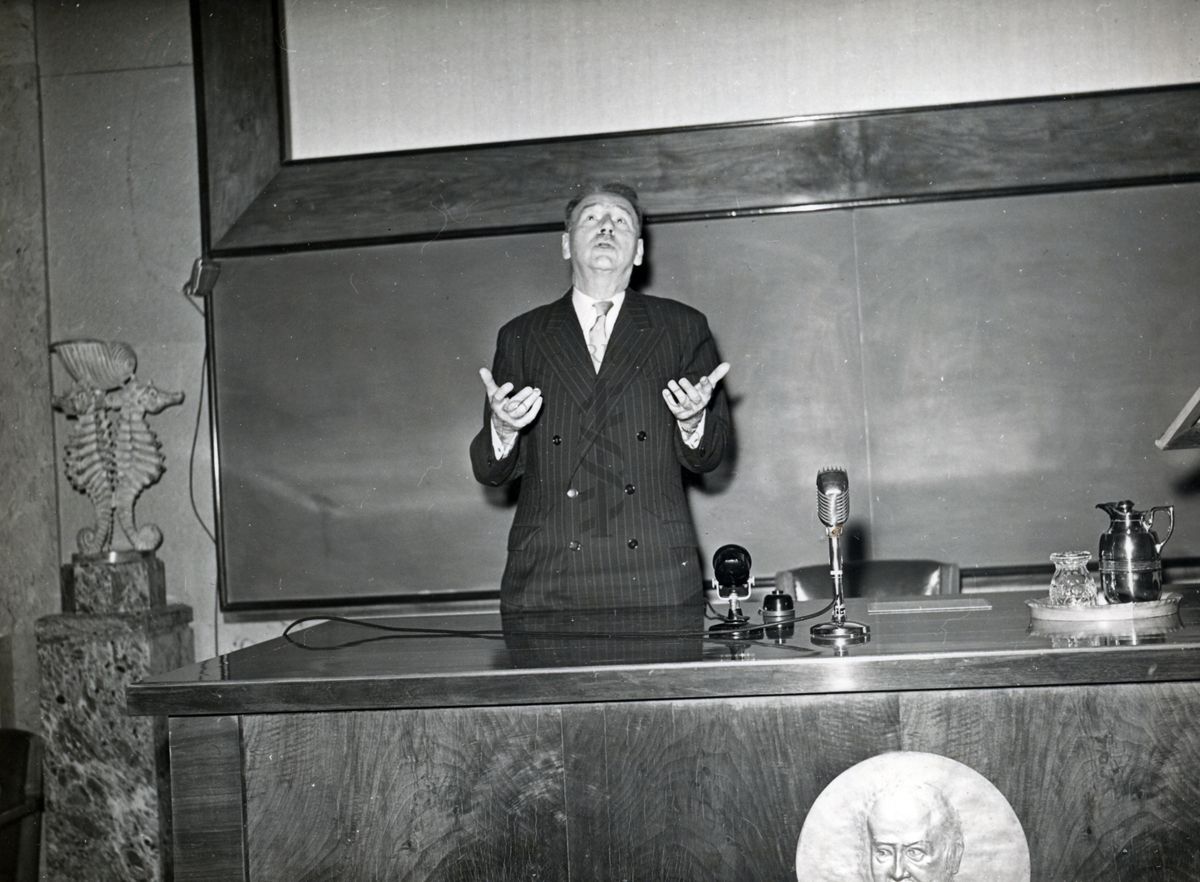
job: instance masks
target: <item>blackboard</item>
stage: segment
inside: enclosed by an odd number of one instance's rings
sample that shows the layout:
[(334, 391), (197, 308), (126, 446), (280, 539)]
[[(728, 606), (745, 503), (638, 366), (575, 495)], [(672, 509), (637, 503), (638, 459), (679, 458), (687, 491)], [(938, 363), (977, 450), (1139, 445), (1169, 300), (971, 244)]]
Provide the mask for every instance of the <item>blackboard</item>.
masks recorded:
[[(1127, 497), (1142, 506), (1174, 503), (1178, 527), (1164, 554), (1200, 554), (1200, 453), (1158, 451), (1153, 442), (1199, 381), (1200, 184), (1178, 184), (650, 225), (643, 291), (688, 301), (707, 313), (730, 372), (738, 453), (725, 470), (691, 489), (704, 558), (729, 541), (750, 549), (756, 574), (823, 560), (826, 545), (815, 515), (814, 476), (823, 465), (843, 464), (851, 478), (853, 556), (932, 557), (970, 566), (1044, 563), (1052, 551), (1094, 547), (1107, 519), (1094, 504)], [(501, 571), (512, 502), (474, 483), (465, 451), (482, 420), (483, 392), (476, 370), (490, 362), (497, 329), (508, 317), (563, 294), (569, 283), (556, 232), (226, 258), (209, 309), (218, 490), (222, 602), (226, 609), (381, 603), (407, 598), (495, 592)]]

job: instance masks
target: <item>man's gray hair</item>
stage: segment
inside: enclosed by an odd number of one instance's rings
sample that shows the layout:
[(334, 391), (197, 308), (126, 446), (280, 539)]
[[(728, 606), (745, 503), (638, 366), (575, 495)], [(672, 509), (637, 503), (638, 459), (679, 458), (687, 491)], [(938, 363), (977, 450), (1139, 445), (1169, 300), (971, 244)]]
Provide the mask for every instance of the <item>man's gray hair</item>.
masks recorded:
[(644, 216), (638, 198), (637, 192), (630, 186), (621, 182), (614, 181), (600, 184), (592, 184), (587, 186), (567, 203), (565, 211), (565, 220), (566, 230), (570, 230), (574, 211), (583, 200), (590, 196), (598, 194), (608, 194), (618, 196), (629, 202), (635, 213), (639, 231), (642, 229)]

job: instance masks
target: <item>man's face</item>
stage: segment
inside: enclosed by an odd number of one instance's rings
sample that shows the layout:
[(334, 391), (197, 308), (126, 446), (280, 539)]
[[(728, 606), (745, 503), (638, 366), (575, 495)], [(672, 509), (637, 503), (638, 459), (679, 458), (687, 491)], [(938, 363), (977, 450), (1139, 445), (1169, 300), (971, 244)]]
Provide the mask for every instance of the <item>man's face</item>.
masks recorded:
[(615, 194), (597, 193), (584, 198), (573, 212), (569, 231), (564, 233), (562, 239), (563, 256), (572, 262), (573, 267), (608, 272), (627, 272), (642, 262), (643, 248), (637, 216), (631, 204), (624, 198)]
[(961, 844), (952, 840), (950, 833), (930, 809), (917, 803), (892, 801), (875, 807), (869, 820), (871, 875), (873, 882), (897, 882), (902, 879), (917, 882), (949, 882), (958, 870), (961, 858)]

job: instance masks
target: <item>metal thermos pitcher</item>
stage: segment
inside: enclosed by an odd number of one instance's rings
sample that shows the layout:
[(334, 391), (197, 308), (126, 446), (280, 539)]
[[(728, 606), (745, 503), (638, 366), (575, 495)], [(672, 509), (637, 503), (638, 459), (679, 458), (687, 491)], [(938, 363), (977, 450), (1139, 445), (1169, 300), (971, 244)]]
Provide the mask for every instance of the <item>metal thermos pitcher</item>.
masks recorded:
[[(1100, 503), (1096, 507), (1110, 515), (1109, 527), (1099, 540), (1099, 565), (1103, 592), (1110, 604), (1158, 600), (1162, 589), (1162, 565), (1160, 553), (1173, 532), (1174, 522), (1173, 506), (1169, 505), (1153, 507), (1144, 512), (1135, 510), (1133, 501)], [(1166, 535), (1160, 540), (1152, 529), (1155, 516), (1160, 512), (1165, 513), (1168, 519)]]

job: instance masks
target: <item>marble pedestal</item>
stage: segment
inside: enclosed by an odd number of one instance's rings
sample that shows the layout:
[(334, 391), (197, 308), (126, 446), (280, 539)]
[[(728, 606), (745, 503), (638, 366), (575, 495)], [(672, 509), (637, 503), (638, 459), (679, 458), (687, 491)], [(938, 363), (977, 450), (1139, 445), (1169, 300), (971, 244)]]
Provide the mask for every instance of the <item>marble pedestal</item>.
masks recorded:
[(170, 831), (166, 731), (162, 720), (125, 714), (125, 688), (132, 682), (185, 665), (194, 660), (191, 607), (166, 604), (163, 563), (153, 554), (116, 554), (109, 559), (77, 558), (64, 576), (63, 614), (39, 618), (36, 628), (40, 674), (40, 702), (45, 751), (44, 879), (54, 882), (96, 882), (170, 879)]

